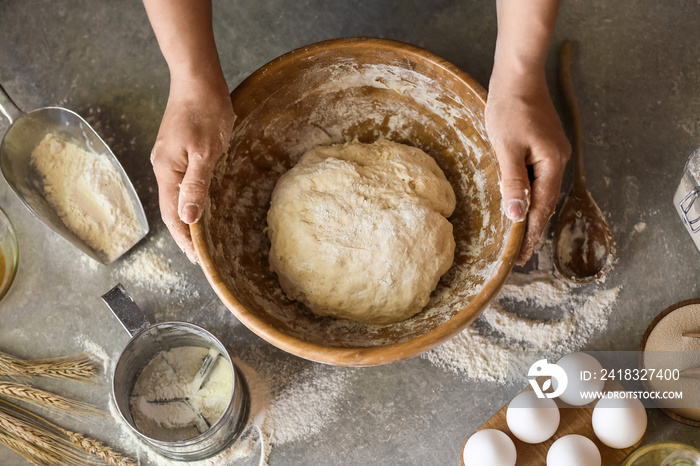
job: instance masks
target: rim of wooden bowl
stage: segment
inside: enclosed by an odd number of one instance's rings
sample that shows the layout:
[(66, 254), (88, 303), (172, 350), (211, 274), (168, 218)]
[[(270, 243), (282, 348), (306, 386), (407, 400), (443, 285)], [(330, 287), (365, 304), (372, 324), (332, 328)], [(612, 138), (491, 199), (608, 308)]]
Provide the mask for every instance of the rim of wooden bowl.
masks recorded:
[[(406, 341), (385, 346), (367, 347), (337, 347), (315, 344), (289, 335), (271, 326), (244, 306), (229, 290), (216, 268), (207, 248), (202, 222), (190, 225), (191, 234), (200, 265), (209, 283), (222, 301), (244, 325), (267, 342), (285, 351), (309, 360), (338, 366), (368, 366), (386, 364), (412, 358), (432, 349), (460, 332), (478, 316), (498, 293), (511, 270), (519, 253), (525, 229), (525, 222), (512, 223), (508, 240), (497, 271), (484, 285), (480, 292), (456, 314), (446, 322), (419, 336)], [(453, 64), (433, 53), (419, 47), (392, 40), (373, 38), (346, 38), (319, 42), (289, 52), (275, 59), (258, 69), (234, 89), (231, 95), (232, 102), (243, 95), (265, 75), (290, 62), (299, 60), (322, 51), (362, 47), (370, 47), (376, 49), (398, 49), (404, 54), (431, 63), (449, 73), (471, 90), (477, 97), (481, 105), (485, 107), (487, 94), (484, 88), (466, 73)]]

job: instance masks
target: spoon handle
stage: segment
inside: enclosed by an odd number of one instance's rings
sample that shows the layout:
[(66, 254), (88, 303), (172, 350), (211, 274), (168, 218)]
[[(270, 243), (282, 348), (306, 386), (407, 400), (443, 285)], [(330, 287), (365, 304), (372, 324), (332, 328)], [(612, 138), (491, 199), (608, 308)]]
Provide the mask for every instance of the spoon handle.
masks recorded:
[(8, 119), (11, 124), (20, 117), (24, 114), (16, 105), (11, 99), (0, 83), (0, 112)]
[(571, 67), (573, 52), (573, 45), (571, 41), (565, 40), (562, 44), (560, 52), (559, 69), (559, 74), (560, 86), (562, 87), (567, 108), (572, 122), (573, 131), (574, 178), (573, 182), (576, 189), (586, 191), (583, 157), (583, 127), (580, 113), (574, 91), (572, 78)]

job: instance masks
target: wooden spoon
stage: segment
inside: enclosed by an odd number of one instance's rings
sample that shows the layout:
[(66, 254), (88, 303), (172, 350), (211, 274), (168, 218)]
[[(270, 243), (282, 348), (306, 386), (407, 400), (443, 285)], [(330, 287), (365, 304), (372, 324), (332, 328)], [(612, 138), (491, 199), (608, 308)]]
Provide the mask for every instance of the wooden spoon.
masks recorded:
[(560, 81), (573, 126), (573, 147), (574, 165), (573, 184), (565, 200), (554, 232), (553, 251), (555, 268), (563, 277), (576, 284), (585, 284), (600, 278), (611, 269), (613, 244), (611, 234), (605, 218), (586, 187), (584, 174), (582, 122), (574, 93), (571, 72), (571, 65), (573, 50), (572, 43), (568, 40), (563, 42), (560, 54)]

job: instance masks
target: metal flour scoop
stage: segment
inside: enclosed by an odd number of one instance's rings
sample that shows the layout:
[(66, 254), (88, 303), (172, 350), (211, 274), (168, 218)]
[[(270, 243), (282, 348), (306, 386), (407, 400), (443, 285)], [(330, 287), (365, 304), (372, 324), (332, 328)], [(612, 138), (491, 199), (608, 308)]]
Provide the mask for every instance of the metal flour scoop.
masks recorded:
[(26, 113), (19, 109), (0, 85), (0, 111), (10, 121), (10, 126), (0, 145), (0, 170), (12, 189), (35, 216), (51, 229), (93, 259), (105, 265), (109, 265), (110, 261), (103, 252), (94, 250), (67, 228), (43, 195), (41, 177), (31, 165), (30, 158), (32, 151), (48, 133), (52, 133), (91, 152), (105, 155), (119, 174), (134, 209), (140, 228), (139, 236), (135, 239), (134, 245), (147, 234), (149, 229), (144, 210), (131, 182), (111, 150), (85, 120), (74, 112), (61, 107), (45, 107)]

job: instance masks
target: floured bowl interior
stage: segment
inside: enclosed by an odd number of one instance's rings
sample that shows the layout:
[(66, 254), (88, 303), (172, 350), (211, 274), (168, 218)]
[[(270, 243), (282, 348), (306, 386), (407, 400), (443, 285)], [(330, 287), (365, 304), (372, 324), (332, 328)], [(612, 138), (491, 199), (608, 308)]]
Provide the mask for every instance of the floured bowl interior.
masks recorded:
[[(219, 297), (244, 324), (267, 341), (287, 351), (312, 360), (339, 365), (372, 365), (402, 360), (429, 350), (460, 331), (482, 312), (501, 287), (518, 253), (525, 225), (511, 223), (501, 212), (497, 162), (484, 128), (485, 91), (465, 73), (439, 57), (417, 47), (380, 39), (336, 39), (295, 50), (261, 67), (231, 93), (236, 118), (230, 148), (216, 168), (203, 221), (191, 228), (202, 268)], [(266, 218), (272, 190), (280, 176), (292, 167), (305, 151), (316, 146), (350, 141), (373, 142), (381, 137), (420, 148), (436, 159), (456, 192), (457, 206), (451, 218), (456, 244), (454, 264), (442, 278), (424, 311), (403, 322), (384, 326), (366, 325), (340, 319), (316, 316), (302, 304), (286, 298), (268, 263), (269, 242), (266, 233)]]

